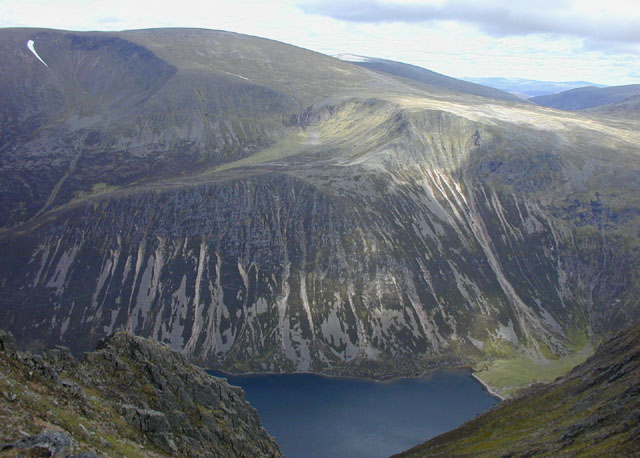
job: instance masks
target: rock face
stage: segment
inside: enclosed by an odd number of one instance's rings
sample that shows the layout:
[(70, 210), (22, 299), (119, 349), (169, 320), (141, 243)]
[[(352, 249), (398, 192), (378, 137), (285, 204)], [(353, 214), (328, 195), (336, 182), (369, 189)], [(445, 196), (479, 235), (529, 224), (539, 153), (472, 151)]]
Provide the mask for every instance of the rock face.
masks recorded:
[(537, 387), (516, 400), (504, 402), (456, 429), (396, 456), (401, 457), (445, 457), (464, 456), (485, 457), (508, 456), (639, 456), (640, 450), (640, 326), (636, 325), (628, 328), (600, 346), (591, 358), (551, 384)]
[[(0, 422), (3, 426), (0, 438), (0, 450), (19, 452), (24, 449), (39, 450), (40, 456), (68, 457), (75, 453), (96, 453), (100, 456), (160, 456), (229, 457), (236, 456), (277, 457), (282, 456), (275, 441), (262, 429), (256, 412), (244, 399), (242, 390), (207, 374), (187, 362), (184, 356), (159, 344), (123, 333), (118, 333), (103, 340), (96, 351), (86, 354), (82, 361), (75, 360), (66, 348), (60, 347), (45, 352), (39, 356), (5, 350), (0, 353)], [(10, 342), (11, 336), (0, 330), (0, 343)]]
[(70, 456), (71, 444), (70, 438), (65, 434), (59, 431), (45, 431), (30, 437), (20, 439), (12, 443), (4, 444), (0, 445), (0, 450), (11, 450), (16, 449), (22, 451), (26, 449), (34, 453), (34, 456), (48, 456), (60, 458)]
[[(426, 367), (466, 364), (475, 359), (524, 353), (540, 357), (569, 352), (574, 335), (599, 336), (638, 316), (640, 189), (640, 135), (635, 125), (559, 113), (533, 106), (409, 86), (398, 79), (300, 49), (257, 38), (212, 31), (159, 30), (101, 34), (20, 29), (2, 32), (0, 60), (15, 71), (0, 82), (7, 101), (0, 106), (3, 132), (0, 161), (2, 230), (0, 234), (0, 321), (31, 349), (63, 344), (80, 354), (117, 329), (160, 341), (204, 365), (236, 371), (308, 371), (337, 374), (413, 373)], [(44, 66), (24, 44), (33, 39)], [(157, 79), (140, 82), (150, 67)]]

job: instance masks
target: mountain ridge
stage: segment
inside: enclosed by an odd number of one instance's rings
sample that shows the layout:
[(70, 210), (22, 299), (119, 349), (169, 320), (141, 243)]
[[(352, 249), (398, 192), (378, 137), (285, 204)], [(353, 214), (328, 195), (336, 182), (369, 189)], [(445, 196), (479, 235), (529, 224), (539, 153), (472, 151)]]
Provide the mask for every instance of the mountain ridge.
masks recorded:
[(431, 86), (435, 86), (463, 93), (517, 102), (521, 102), (522, 99), (509, 93), (490, 87), (454, 78), (417, 66), (391, 60), (369, 57), (340, 54), (335, 56), (340, 59), (348, 61), (362, 67), (404, 78)]
[(621, 102), (625, 99), (635, 96), (640, 95), (640, 84), (632, 84), (634, 85), (613, 86), (601, 88), (599, 87), (586, 87), (578, 88), (556, 94), (544, 96), (534, 97), (530, 100), (538, 105), (573, 111), (591, 109)]
[[(633, 122), (579, 114), (407, 84), (405, 80), (271, 41), (207, 31), (159, 30), (103, 34), (54, 33), (47, 35), (27, 30), (1, 41), (0, 66), (16, 69), (0, 82), (0, 94), (12, 95), (0, 109), (0, 127), (13, 133), (12, 119), (27, 121), (0, 145), (3, 229), (0, 235), (0, 318), (24, 345), (34, 348), (64, 343), (78, 353), (92, 347), (102, 337), (120, 328), (158, 340), (201, 364), (233, 371), (307, 371), (337, 375), (411, 374), (433, 367), (467, 365), (502, 357), (552, 358), (574, 352), (574, 341), (595, 338), (640, 313), (636, 303), (638, 262), (639, 136)], [(122, 74), (144, 74), (130, 56), (145, 56), (140, 62), (167, 70), (156, 86)], [(136, 95), (114, 105), (100, 103), (124, 88)], [(24, 43), (30, 38), (49, 68), (38, 61)], [(18, 106), (16, 101), (27, 93), (31, 98)]]
[(523, 78), (509, 77), (505, 78), (501, 77), (464, 77), (460, 79), (497, 88), (501, 90), (520, 95), (528, 99), (532, 97), (550, 95), (569, 90), (588, 86), (601, 87), (606, 87), (606, 85), (600, 85), (585, 81), (573, 81), (559, 82), (532, 80)]

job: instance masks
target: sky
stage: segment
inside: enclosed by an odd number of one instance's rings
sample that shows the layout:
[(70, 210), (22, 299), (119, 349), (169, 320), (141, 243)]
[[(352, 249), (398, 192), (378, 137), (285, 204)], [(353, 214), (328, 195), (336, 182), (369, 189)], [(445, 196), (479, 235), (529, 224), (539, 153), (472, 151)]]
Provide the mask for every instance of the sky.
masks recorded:
[(402, 61), (455, 77), (516, 77), (547, 81), (583, 81), (611, 85), (640, 83), (640, 0), (385, 0), (373, 1), (351, 0), (108, 0), (0, 0), (0, 27), (43, 27), (72, 30), (99, 30), (108, 31), (156, 27), (195, 27), (226, 30), (273, 39), (331, 55), (344, 53)]

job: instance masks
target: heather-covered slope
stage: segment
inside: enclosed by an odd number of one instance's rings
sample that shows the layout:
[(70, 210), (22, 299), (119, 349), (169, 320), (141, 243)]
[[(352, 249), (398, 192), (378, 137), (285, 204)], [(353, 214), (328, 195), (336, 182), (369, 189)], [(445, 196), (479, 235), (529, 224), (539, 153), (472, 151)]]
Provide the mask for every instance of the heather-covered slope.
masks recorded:
[(593, 356), (563, 377), (548, 385), (538, 386), (516, 400), (504, 402), (458, 428), (442, 435), (397, 456), (402, 457), (464, 457), (531, 456), (640, 456), (640, 326), (636, 325), (625, 330), (601, 345)]
[(183, 356), (154, 342), (122, 333), (116, 334), (102, 341), (97, 349), (78, 361), (64, 348), (50, 349), (40, 356), (17, 352), (12, 336), (0, 331), (0, 456), (17, 456), (28, 448), (33, 453), (46, 445), (60, 447), (58, 454), (29, 456), (67, 456), (74, 452), (96, 453), (100, 456), (157, 457), (167, 456), (220, 457), (277, 457), (282, 456), (275, 442), (262, 428), (255, 410), (244, 401), (242, 389), (228, 386), (226, 381), (210, 376), (187, 362)]

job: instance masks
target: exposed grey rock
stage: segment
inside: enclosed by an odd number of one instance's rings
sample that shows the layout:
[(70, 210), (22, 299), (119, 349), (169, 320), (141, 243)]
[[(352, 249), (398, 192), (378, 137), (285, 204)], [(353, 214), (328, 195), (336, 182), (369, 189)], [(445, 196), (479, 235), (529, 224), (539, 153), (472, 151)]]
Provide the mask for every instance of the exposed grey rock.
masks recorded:
[(16, 341), (14, 336), (9, 332), (0, 329), (0, 351), (7, 353), (9, 355), (14, 355), (18, 351)]
[(45, 431), (35, 436), (16, 440), (13, 431), (0, 431), (2, 441), (14, 441), (2, 445), (2, 450), (31, 448), (49, 456), (65, 457), (89, 446), (103, 451), (108, 456), (119, 456), (119, 449), (113, 446), (114, 428), (138, 449), (148, 450), (151, 456), (234, 457), (282, 457), (277, 445), (261, 426), (257, 413), (245, 400), (242, 390), (228, 385), (224, 380), (213, 377), (189, 363), (183, 355), (155, 342), (123, 333), (118, 333), (102, 340), (99, 348), (80, 361), (64, 357), (54, 357), (46, 352), (44, 356), (0, 352), (0, 375), (9, 385), (28, 384), (29, 388), (0, 396), (0, 422), (32, 429), (36, 419), (59, 425), (65, 432)]
[(165, 416), (163, 413), (149, 409), (141, 409), (131, 405), (122, 405), (122, 411), (126, 420), (142, 432), (157, 433), (168, 431), (169, 425)]
[(44, 350), (42, 355), (43, 359), (48, 362), (52, 365), (62, 370), (68, 369), (74, 366), (77, 362), (76, 358), (72, 354), (68, 347), (58, 345), (51, 349)]
[(44, 456), (56, 458), (60, 458), (67, 457), (71, 449), (71, 440), (67, 435), (58, 431), (45, 430), (32, 437), (25, 438), (9, 444), (4, 444), (0, 446), (0, 450), (22, 449), (30, 449), (39, 456)]
[[(108, 397), (120, 402), (120, 410), (124, 418), (138, 430), (149, 435), (154, 444), (167, 452), (195, 456), (253, 456), (262, 457), (281, 456), (277, 446), (261, 427), (257, 413), (244, 399), (244, 392), (236, 387), (230, 387), (224, 380), (213, 377), (188, 362), (184, 355), (148, 340), (122, 333), (117, 333), (102, 340), (97, 349), (80, 366), (88, 380), (98, 380), (113, 377), (111, 362), (126, 361), (125, 370), (118, 371), (113, 385), (103, 384), (102, 388)], [(119, 384), (128, 388), (118, 390)]]

